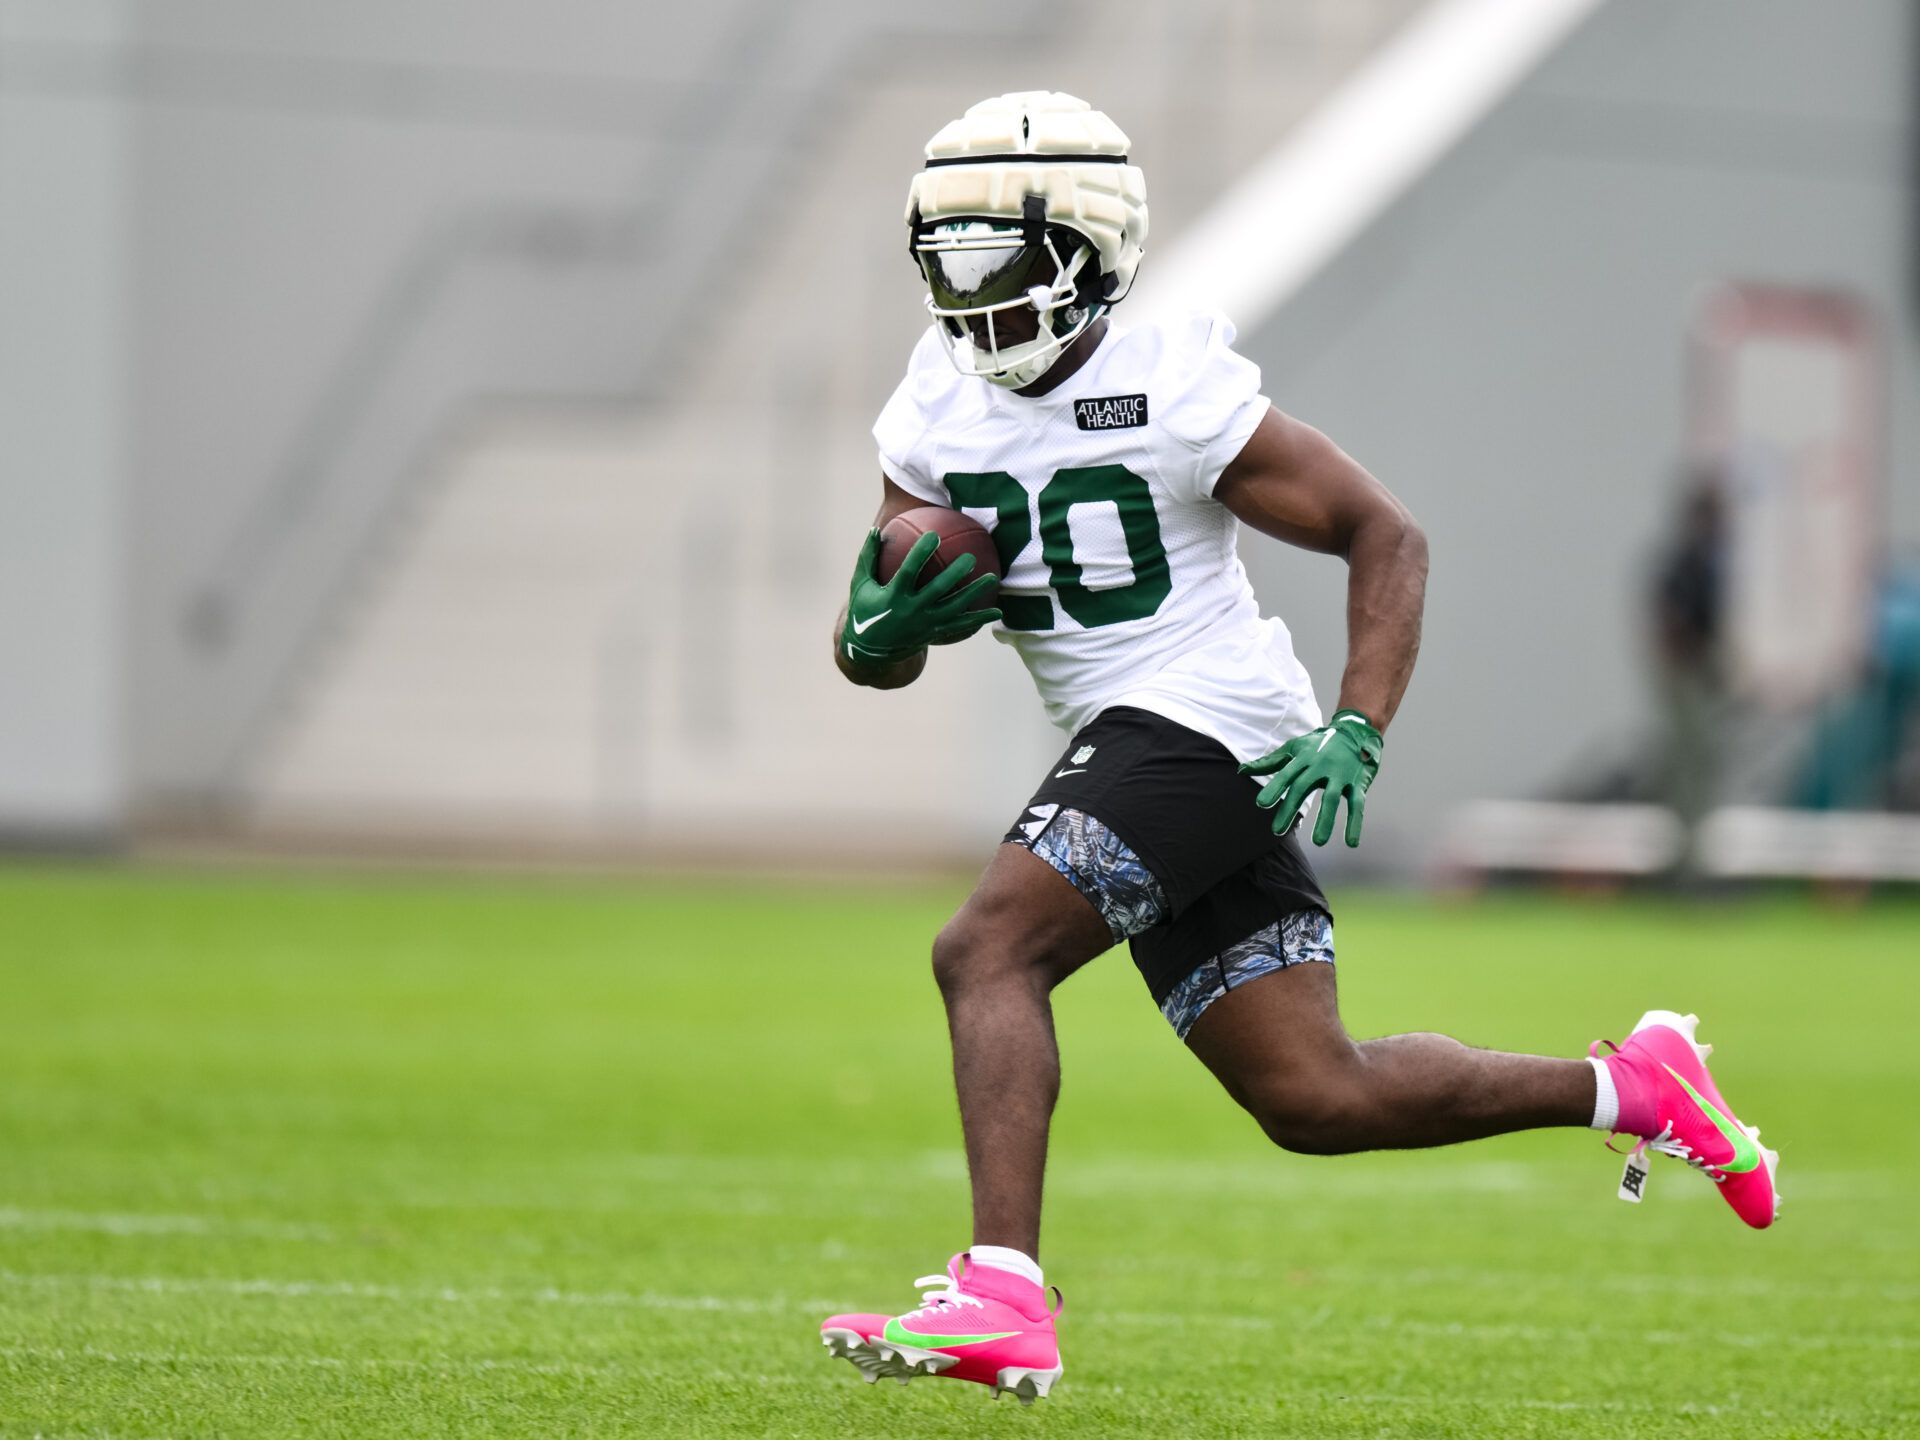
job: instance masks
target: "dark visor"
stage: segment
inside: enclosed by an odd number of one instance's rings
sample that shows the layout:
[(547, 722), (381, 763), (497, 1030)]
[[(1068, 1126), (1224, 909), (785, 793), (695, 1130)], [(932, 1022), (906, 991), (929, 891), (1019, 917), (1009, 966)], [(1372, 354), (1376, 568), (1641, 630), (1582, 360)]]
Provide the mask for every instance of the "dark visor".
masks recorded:
[(965, 310), (1017, 301), (1036, 285), (1050, 285), (1058, 272), (1055, 261), (1044, 240), (1029, 244), (1020, 228), (983, 222), (954, 223), (928, 224), (916, 232), (914, 250), (936, 307), (943, 310)]

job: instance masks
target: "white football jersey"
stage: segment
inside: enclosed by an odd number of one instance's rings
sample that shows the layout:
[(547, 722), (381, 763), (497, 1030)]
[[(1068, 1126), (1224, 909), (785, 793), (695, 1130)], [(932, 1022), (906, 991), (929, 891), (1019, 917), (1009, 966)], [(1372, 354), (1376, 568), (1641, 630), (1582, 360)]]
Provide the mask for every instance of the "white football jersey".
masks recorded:
[(1235, 330), (1222, 316), (1201, 314), (1171, 324), (1109, 330), (1093, 356), (1057, 389), (1031, 399), (954, 370), (931, 328), (914, 350), (908, 370), (874, 427), (882, 469), (902, 489), (933, 504), (959, 508), (993, 531), (1003, 570), (996, 635), (1020, 652), (1052, 720), (1071, 734), (1105, 709), (1125, 705), (1149, 710), (1216, 739), (1244, 761), (1322, 723), (1310, 683), (1281, 621), (1263, 617), (1236, 551), (1237, 521), (1211, 492), (1269, 408), (1256, 366), (1230, 349)]

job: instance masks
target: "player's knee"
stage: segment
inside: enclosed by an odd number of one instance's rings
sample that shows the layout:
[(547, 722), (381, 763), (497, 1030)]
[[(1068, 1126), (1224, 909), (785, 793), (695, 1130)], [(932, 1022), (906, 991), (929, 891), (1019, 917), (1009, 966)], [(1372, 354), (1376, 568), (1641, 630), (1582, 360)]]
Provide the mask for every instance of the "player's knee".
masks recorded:
[(971, 970), (970, 959), (974, 948), (973, 943), (959, 917), (954, 917), (937, 933), (932, 946), (931, 958), (934, 977), (943, 995), (952, 995), (966, 982)]
[(962, 910), (933, 937), (933, 978), (948, 998), (977, 985), (1005, 977), (1016, 969), (1010, 949), (995, 934), (995, 925), (985, 924)]
[(1364, 1101), (1357, 1091), (1336, 1082), (1276, 1078), (1251, 1088), (1242, 1101), (1272, 1142), (1293, 1153), (1319, 1155), (1345, 1154), (1371, 1148), (1364, 1140)]
[(949, 998), (981, 985), (1033, 980), (1043, 971), (1045, 958), (1024, 942), (1016, 927), (1004, 926), (964, 910), (945, 925), (936, 937), (932, 949), (932, 970), (943, 995)]

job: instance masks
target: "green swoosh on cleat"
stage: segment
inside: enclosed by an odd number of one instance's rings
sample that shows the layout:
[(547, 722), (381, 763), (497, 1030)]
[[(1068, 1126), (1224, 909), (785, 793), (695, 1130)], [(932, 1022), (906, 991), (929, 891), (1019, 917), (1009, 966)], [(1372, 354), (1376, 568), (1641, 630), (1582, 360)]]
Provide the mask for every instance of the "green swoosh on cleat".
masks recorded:
[(1734, 1153), (1731, 1159), (1714, 1167), (1730, 1174), (1739, 1174), (1753, 1171), (1761, 1162), (1760, 1150), (1748, 1134), (1714, 1105), (1703, 1097), (1679, 1073), (1663, 1063), (1663, 1067), (1683, 1088), (1697, 1106), (1733, 1148)]
[(896, 1318), (889, 1320), (881, 1338), (892, 1343), (910, 1345), (922, 1348), (951, 1348), (1010, 1338), (1019, 1332), (960, 1335), (928, 1335), (911, 1332)]

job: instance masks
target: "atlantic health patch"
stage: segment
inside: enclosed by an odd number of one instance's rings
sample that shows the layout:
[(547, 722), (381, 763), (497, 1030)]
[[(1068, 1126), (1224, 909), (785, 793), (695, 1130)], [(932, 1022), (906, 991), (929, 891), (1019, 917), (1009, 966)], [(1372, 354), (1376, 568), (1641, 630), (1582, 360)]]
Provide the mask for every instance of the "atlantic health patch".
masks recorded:
[(1077, 428), (1082, 431), (1099, 431), (1123, 428), (1140, 428), (1148, 424), (1147, 395), (1141, 394), (1084, 398), (1075, 402), (1074, 411)]

